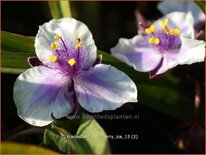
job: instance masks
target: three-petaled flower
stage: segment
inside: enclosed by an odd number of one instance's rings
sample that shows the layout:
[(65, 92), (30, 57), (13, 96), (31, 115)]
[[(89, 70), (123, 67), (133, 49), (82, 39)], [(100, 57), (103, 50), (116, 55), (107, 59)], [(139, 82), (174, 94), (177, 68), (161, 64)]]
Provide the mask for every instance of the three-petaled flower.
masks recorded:
[(78, 103), (85, 109), (91, 112), (100, 112), (104, 110), (113, 110), (128, 102), (137, 102), (137, 90), (134, 83), (126, 74), (115, 68), (109, 65), (99, 64), (95, 64), (96, 58), (96, 47), (91, 33), (86, 25), (72, 18), (64, 18), (60, 19), (54, 19), (49, 22), (44, 24), (40, 27), (35, 40), (35, 50), (38, 58), (42, 63), (42, 65), (28, 69), (18, 77), (14, 85), (14, 100), (18, 111), (18, 115), (29, 124), (37, 126), (44, 126), (51, 123), (51, 113), (57, 118), (65, 117), (73, 111)]
[(118, 44), (113, 48), (111, 50), (112, 54), (116, 57), (134, 68), (135, 70), (145, 72), (150, 72), (150, 76), (153, 77), (159, 74), (163, 73), (179, 64), (191, 64), (196, 62), (200, 62), (204, 61), (205, 55), (205, 42), (194, 39), (194, 31), (193, 26), (194, 20), (190, 12), (186, 13), (180, 12), (175, 12), (169, 14), (153, 23), (150, 27), (145, 27), (142, 25), (145, 29), (145, 33), (134, 37), (131, 39), (120, 39)]

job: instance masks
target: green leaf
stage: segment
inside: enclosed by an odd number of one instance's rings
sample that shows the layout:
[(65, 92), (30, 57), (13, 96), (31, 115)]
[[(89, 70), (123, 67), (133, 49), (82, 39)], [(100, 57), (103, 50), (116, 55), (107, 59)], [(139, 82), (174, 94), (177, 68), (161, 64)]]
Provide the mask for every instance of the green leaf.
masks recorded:
[(65, 129), (61, 127), (59, 127), (53, 123), (52, 125), (45, 130), (44, 135), (44, 145), (52, 149), (60, 151), (63, 153), (70, 153), (83, 154), (84, 152), (83, 150), (76, 139), (75, 138), (71, 138), (72, 135)]
[(34, 41), (35, 37), (27, 36), (20, 35), (4, 31), (1, 31), (2, 43), (1, 41), (2, 46), (2, 50), (3, 49), (7, 51), (15, 52), (20, 53), (18, 52), (25, 53), (29, 54), (34, 53)]
[(198, 5), (198, 6), (202, 11), (205, 15), (205, 1), (199, 0), (195, 0), (196, 5)]
[(85, 137), (81, 139), (78, 139), (79, 142), (83, 148), (85, 152), (85, 153), (90, 154), (88, 153), (97, 154), (109, 154), (110, 152), (109, 144), (108, 142), (107, 135), (103, 129), (97, 122), (95, 119), (91, 118), (87, 114), (83, 113), (81, 122), (79, 127), (77, 131), (77, 135), (80, 137)]
[(50, 10), (52, 17), (53, 18), (60, 18), (67, 17), (71, 17), (71, 13), (70, 4), (68, 0), (64, 1), (48, 1)]
[[(78, 125), (78, 130), (77, 128), (76, 133), (72, 134), (68, 131), (70, 131), (71, 127), (67, 128), (64, 124), (68, 123), (71, 126), (76, 126), (72, 121), (68, 120), (64, 120), (64, 122), (63, 126), (58, 126), (54, 123), (49, 127), (45, 130), (44, 137), (44, 145), (52, 149), (60, 151), (63, 153), (74, 153), (83, 154), (81, 153), (88, 154), (106, 154), (110, 153), (107, 136), (105, 132), (95, 119), (92, 118), (85, 114), (82, 114), (81, 120)], [(62, 125), (62, 123), (59, 124)]]
[(29, 144), (21, 144), (10, 142), (2, 142), (1, 145), (1, 154), (59, 154), (55, 152), (41, 147)]

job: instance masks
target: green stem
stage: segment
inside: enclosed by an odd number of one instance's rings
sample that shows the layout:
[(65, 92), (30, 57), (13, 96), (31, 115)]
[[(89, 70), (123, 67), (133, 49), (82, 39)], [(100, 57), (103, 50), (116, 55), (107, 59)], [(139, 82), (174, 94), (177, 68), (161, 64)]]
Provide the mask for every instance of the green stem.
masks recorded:
[(52, 18), (57, 18), (70, 17), (72, 16), (71, 12), (70, 3), (69, 1), (48, 1), (49, 6)]

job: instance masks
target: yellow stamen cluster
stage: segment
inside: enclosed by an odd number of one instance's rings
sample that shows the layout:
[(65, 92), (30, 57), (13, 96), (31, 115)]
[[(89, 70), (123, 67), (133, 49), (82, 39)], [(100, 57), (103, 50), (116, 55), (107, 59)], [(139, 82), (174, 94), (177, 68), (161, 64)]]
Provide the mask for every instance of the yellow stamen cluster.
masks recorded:
[(68, 60), (68, 64), (72, 67), (76, 64), (76, 60), (73, 58), (72, 58)]
[(175, 28), (177, 29), (171, 29), (170, 32), (171, 35), (179, 35), (181, 33), (179, 29)]
[(78, 37), (77, 37), (74, 39), (78, 41), (78, 43), (75, 47), (75, 49), (78, 49), (82, 47), (82, 42), (80, 38)]
[(164, 21), (160, 22), (160, 24), (163, 30), (166, 34), (169, 34), (169, 29), (168, 31), (167, 25), (169, 21), (167, 17)]
[(160, 41), (158, 38), (153, 38), (152, 36), (149, 40), (150, 45), (151, 44), (158, 45)]
[(50, 56), (49, 60), (53, 62), (57, 62), (57, 58), (58, 60), (57, 56), (52, 56), (54, 55)]
[(55, 38), (53, 39), (58, 40), (62, 38), (62, 37), (58, 35), (57, 35), (53, 37)]
[(57, 50), (58, 46), (56, 43), (51, 43), (50, 47), (55, 50)]
[(152, 24), (149, 28), (145, 29), (145, 32), (148, 34), (150, 34), (155, 31), (155, 26), (153, 25)]

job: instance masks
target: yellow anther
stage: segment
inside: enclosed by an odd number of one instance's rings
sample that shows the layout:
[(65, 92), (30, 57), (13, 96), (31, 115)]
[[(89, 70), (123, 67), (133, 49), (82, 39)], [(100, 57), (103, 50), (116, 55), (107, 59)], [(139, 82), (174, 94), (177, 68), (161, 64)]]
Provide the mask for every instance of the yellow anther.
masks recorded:
[(54, 55), (50, 56), (49, 60), (53, 62), (56, 62), (57, 60), (57, 56), (52, 56)]
[(151, 34), (155, 29), (155, 26), (153, 25), (152, 24), (149, 28), (145, 29), (145, 31), (147, 34)]
[(149, 40), (149, 43), (152, 44), (154, 39), (154, 38), (151, 37)]
[(169, 31), (167, 27), (166, 27), (162, 29), (164, 30), (163, 31), (167, 34), (169, 34)]
[(160, 22), (160, 24), (163, 30), (166, 34), (169, 34), (169, 29), (168, 31), (167, 25), (169, 21), (167, 17), (164, 21)]
[(164, 29), (167, 25), (169, 20), (168, 19), (167, 17), (164, 21), (160, 22), (161, 27)]
[(54, 43), (51, 43), (50, 47), (55, 50), (58, 48), (58, 45)]
[(80, 41), (75, 47), (75, 49), (78, 49), (82, 47), (82, 42)]
[(171, 35), (179, 35), (181, 33), (179, 29), (175, 28), (177, 29), (171, 29), (170, 32)]
[(72, 58), (68, 60), (68, 64), (72, 67), (76, 64), (76, 60), (73, 58)]
[(58, 40), (62, 38), (62, 37), (58, 35), (57, 35), (53, 37), (55, 38), (53, 39)]
[(154, 42), (157, 46), (158, 45), (160, 41), (157, 37)]
[(153, 38), (152, 36), (149, 40), (149, 43), (152, 44), (158, 45), (160, 41), (158, 38)]
[(79, 42), (82, 40), (78, 37), (75, 37), (75, 40)]

